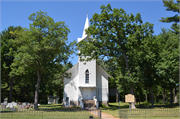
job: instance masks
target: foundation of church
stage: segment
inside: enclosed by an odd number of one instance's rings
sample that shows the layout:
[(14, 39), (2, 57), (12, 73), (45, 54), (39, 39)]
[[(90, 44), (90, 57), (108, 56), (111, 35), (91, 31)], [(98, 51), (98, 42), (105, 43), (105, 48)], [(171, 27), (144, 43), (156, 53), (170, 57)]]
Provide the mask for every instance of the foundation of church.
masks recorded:
[[(80, 105), (79, 101), (70, 101), (70, 106), (80, 106)], [(99, 101), (99, 104), (105, 104), (107, 107), (109, 102), (107, 101)], [(65, 102), (62, 103), (65, 104)]]
[(77, 101), (70, 101), (70, 106), (79, 106), (79, 102)]

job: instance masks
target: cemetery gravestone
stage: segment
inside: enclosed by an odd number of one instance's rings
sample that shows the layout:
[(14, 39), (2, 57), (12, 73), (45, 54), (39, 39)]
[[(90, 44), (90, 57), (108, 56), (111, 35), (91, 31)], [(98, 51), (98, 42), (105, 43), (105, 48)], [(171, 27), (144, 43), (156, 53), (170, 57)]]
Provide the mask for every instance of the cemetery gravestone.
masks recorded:
[(48, 96), (48, 104), (58, 104), (59, 96), (53, 97), (55, 96)]
[(48, 104), (53, 104), (54, 100), (54, 97), (52, 96), (48, 96)]
[(33, 108), (34, 108), (34, 104), (30, 104), (30, 107)]
[(7, 98), (4, 99), (4, 104), (7, 105)]
[(25, 106), (24, 105), (20, 105), (19, 104), (18, 109), (25, 109)]
[(24, 106), (26, 106), (26, 102), (21, 104)]
[(16, 104), (21, 105), (21, 102), (19, 102)]
[(59, 96), (56, 96), (55, 103), (56, 104), (58, 104)]
[(13, 107), (14, 106), (17, 106), (17, 103), (16, 102), (12, 102)]
[(4, 105), (1, 105), (1, 108), (6, 108), (6, 105), (2, 104)]
[(8, 103), (6, 107), (7, 108), (13, 108), (13, 107), (12, 103)]

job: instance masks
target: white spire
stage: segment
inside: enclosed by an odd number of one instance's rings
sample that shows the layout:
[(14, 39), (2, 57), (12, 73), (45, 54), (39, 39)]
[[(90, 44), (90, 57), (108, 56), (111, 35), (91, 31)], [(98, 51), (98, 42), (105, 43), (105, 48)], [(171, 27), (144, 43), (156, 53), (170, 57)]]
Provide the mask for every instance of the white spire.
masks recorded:
[(85, 33), (85, 28), (86, 30), (89, 26), (89, 25), (88, 12), (87, 15), (84, 28), (82, 36), (82, 40), (83, 39), (88, 35)]

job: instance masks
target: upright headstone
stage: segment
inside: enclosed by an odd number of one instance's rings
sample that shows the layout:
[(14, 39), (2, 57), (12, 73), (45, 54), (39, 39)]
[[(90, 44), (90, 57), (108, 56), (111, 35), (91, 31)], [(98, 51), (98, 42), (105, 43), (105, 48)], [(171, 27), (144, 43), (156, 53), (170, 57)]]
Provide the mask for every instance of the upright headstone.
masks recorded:
[(58, 104), (59, 96), (53, 97), (55, 96), (48, 96), (48, 104)]
[(56, 96), (55, 103), (56, 104), (58, 104), (59, 96)]
[(13, 107), (12, 103), (8, 103), (6, 107), (7, 108), (13, 108)]
[(48, 104), (53, 104), (54, 100), (54, 97), (52, 96), (48, 96)]
[(1, 105), (1, 108), (6, 108), (6, 105), (2, 104), (4, 105)]
[(21, 104), (24, 106), (26, 106), (27, 105), (25, 101), (24, 103)]
[(12, 102), (13, 107), (14, 106), (17, 106), (17, 102)]
[(20, 105), (19, 104), (18, 109), (25, 109), (25, 106), (24, 105)]
[(32, 108), (34, 108), (34, 104), (31, 103), (30, 106)]
[(4, 100), (4, 104), (7, 105), (8, 103), (8, 99), (6, 97)]

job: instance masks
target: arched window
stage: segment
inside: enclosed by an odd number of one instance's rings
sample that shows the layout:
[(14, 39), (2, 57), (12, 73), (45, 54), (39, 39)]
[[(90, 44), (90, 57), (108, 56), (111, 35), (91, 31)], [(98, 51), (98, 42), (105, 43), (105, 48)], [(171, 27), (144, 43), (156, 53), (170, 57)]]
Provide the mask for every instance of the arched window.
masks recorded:
[(89, 72), (90, 71), (86, 70), (85, 75), (85, 83), (89, 83)]

